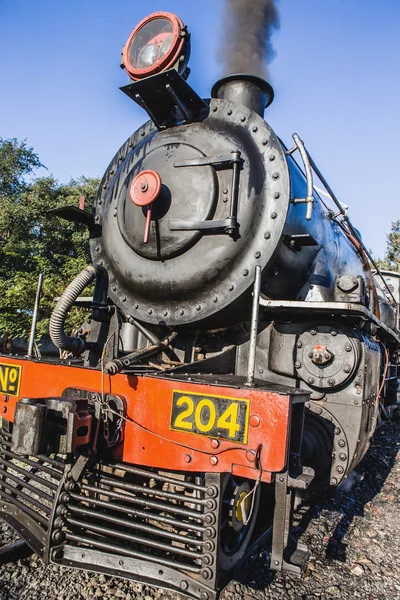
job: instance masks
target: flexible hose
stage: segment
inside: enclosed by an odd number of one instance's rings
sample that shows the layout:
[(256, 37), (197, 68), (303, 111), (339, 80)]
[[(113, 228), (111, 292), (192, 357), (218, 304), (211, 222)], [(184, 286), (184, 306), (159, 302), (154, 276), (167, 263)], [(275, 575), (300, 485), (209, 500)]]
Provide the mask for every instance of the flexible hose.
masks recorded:
[(89, 286), (96, 278), (97, 272), (95, 266), (87, 266), (68, 286), (60, 298), (50, 317), (49, 332), (51, 338), (53, 342), (59, 349), (71, 352), (75, 355), (79, 355), (85, 350), (85, 342), (81, 337), (67, 336), (64, 331), (64, 323), (69, 311), (77, 298), (87, 286)]

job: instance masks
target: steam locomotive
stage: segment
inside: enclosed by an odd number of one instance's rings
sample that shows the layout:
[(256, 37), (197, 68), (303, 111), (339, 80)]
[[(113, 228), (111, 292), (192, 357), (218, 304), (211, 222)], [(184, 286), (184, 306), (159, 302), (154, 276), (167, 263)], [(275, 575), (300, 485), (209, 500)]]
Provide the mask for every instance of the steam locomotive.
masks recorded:
[[(232, 74), (215, 83), (210, 99), (201, 99), (187, 82), (191, 38), (181, 19), (169, 13), (153, 13), (134, 29), (123, 49), (122, 62), (131, 82), (121, 89), (151, 117), (118, 151), (102, 179), (92, 213), (70, 205), (55, 210), (53, 215), (88, 226), (92, 261), (70, 284), (56, 304), (50, 322), (50, 336), (60, 351), (60, 359), (0, 356), (0, 412), (2, 416), (0, 458), (0, 514), (44, 561), (97, 571), (174, 590), (193, 599), (213, 600), (242, 562), (262, 544), (271, 544), (271, 570), (300, 573), (308, 550), (291, 536), (292, 515), (301, 498), (339, 485), (363, 458), (379, 420), (389, 417), (400, 401), (398, 308), (400, 275), (371, 270), (367, 248), (298, 135), (287, 149), (262, 116), (273, 99), (272, 86), (254, 75)], [(70, 308), (78, 304), (90, 307), (90, 316), (76, 335), (67, 335), (63, 328)], [(317, 193), (312, 180), (316, 173), (325, 190)], [(81, 296), (94, 283), (93, 297)]]

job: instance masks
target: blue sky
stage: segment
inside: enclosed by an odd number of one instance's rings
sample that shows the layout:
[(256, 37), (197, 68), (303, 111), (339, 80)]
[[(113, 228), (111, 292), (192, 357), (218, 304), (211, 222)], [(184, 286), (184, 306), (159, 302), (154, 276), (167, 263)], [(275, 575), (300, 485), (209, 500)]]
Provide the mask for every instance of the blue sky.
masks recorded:
[[(176, 12), (187, 24), (192, 34), (191, 85), (204, 97), (208, 96), (214, 80), (223, 74), (218, 59), (218, 45), (224, 34), (222, 17), (223, 0), (45, 0), (0, 0), (0, 136), (24, 139), (38, 152), (42, 162), (62, 183), (80, 175), (101, 176), (117, 149), (147, 116), (118, 89), (127, 82), (126, 73), (119, 68), (120, 49), (136, 23), (150, 12), (165, 10)], [(350, 206), (350, 217), (376, 255), (383, 255), (391, 221), (400, 218), (397, 177), (399, 168), (400, 112), (400, 0), (280, 0), (281, 28), (274, 35), (275, 58), (270, 66), (271, 79), (276, 94), (275, 101), (264, 115), (280, 137), (289, 145), (293, 131), (299, 133), (340, 199)]]

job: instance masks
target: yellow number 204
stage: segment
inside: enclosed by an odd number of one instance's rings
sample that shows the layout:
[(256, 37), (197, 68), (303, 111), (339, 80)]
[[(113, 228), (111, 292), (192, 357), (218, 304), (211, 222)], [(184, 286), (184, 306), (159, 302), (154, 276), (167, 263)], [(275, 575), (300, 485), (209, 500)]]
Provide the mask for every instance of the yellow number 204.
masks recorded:
[(206, 434), (214, 432), (217, 430), (225, 430), (228, 438), (235, 439), (242, 429), (239, 420), (239, 402), (230, 402), (223, 412), (217, 412), (216, 406), (212, 400), (208, 398), (200, 398), (198, 401), (187, 395), (182, 395), (175, 401), (175, 407), (183, 409), (175, 417), (172, 423), (172, 427), (178, 429)]

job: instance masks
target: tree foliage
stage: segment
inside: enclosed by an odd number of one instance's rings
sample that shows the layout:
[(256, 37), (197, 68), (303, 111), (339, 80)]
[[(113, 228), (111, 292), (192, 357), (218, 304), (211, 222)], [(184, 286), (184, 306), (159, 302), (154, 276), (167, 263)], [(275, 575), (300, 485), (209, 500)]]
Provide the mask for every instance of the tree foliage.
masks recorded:
[[(27, 183), (25, 176), (42, 165), (33, 150), (17, 140), (4, 140), (0, 139), (0, 332), (7, 332), (12, 337), (28, 337), (39, 272), (44, 274), (44, 284), (37, 331), (38, 335), (48, 332), (48, 325), (55, 298), (60, 295), (68, 284), (90, 260), (87, 229), (82, 225), (70, 223), (48, 214), (49, 209), (67, 205), (78, 205), (80, 196), (85, 195), (86, 208), (90, 208), (93, 203), (99, 181), (82, 177), (67, 184), (59, 184), (52, 176), (37, 178)], [(77, 311), (70, 317), (69, 328), (80, 324), (82, 317)]]
[(387, 244), (384, 259), (379, 261), (379, 265), (381, 269), (384, 269), (397, 272), (400, 272), (400, 218), (399, 220), (392, 222), (391, 232), (387, 236)]

